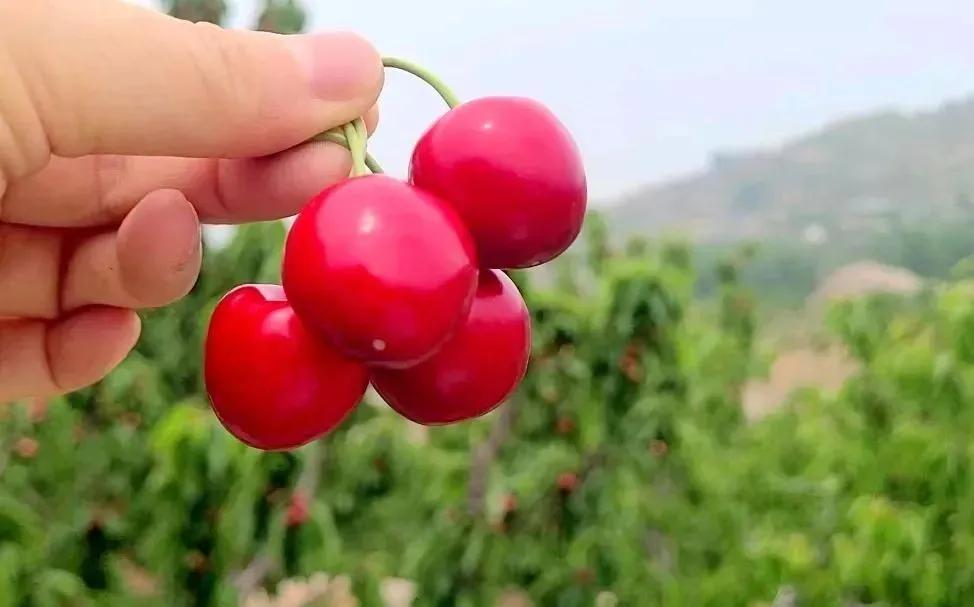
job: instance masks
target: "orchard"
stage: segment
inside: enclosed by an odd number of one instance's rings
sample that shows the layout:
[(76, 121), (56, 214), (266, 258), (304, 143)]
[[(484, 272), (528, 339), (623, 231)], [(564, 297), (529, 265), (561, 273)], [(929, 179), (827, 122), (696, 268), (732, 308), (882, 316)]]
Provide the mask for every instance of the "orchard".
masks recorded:
[[(147, 313), (136, 353), (102, 383), (64, 398), (10, 407), (0, 428), (0, 606), (151, 605), (231, 606), (290, 581), (345, 575), (360, 606), (385, 606), (384, 579), (411, 580), (417, 607), (494, 605), (516, 591), (538, 606), (608, 605), (657, 606), (866, 605), (945, 607), (974, 603), (974, 535), (969, 505), (974, 499), (974, 348), (974, 283), (962, 280), (936, 285), (915, 299), (875, 298), (837, 305), (828, 316), (832, 339), (846, 348), (858, 368), (838, 394), (802, 391), (762, 421), (746, 421), (741, 410), (741, 386), (764, 373), (768, 354), (759, 333), (756, 298), (739, 281), (756, 251), (744, 247), (713, 267), (697, 267), (691, 247), (676, 240), (613, 242), (601, 217), (585, 210), (584, 174), (568, 134), (543, 106), (525, 99), (489, 98), (461, 103), (435, 79), (428, 78), (452, 106), (419, 140), (405, 180), (385, 175), (367, 152), (360, 122), (321, 137), (350, 147), (356, 174), (310, 201), (289, 233), (278, 221), (241, 227), (227, 246), (206, 248), (200, 281), (180, 304)], [(274, 2), (260, 19), (263, 24), (299, 25), (293, 2)], [(214, 3), (182, 1), (173, 10), (218, 21)], [(718, 285), (712, 299), (695, 299), (694, 286), (704, 278)]]
[[(974, 423), (968, 408), (974, 362), (967, 345), (974, 315), (970, 284), (945, 285), (909, 306), (882, 300), (842, 305), (831, 314), (833, 329), (862, 367), (837, 397), (798, 393), (793, 403), (758, 423), (744, 421), (736, 394), (747, 376), (761, 373), (763, 354), (754, 343), (752, 301), (735, 281), (746, 256), (722, 263), (719, 305), (699, 305), (691, 297), (695, 271), (683, 245), (613, 247), (593, 230), (585, 236), (587, 262), (568, 254), (556, 262), (558, 287), (540, 287), (526, 274), (513, 272), (533, 324), (528, 374), (500, 410), (460, 424), (431, 427), (425, 440), (412, 439), (410, 422), (386, 406), (358, 406), (327, 436), (299, 449), (276, 453), (247, 447), (229, 434), (212, 414), (203, 385), (201, 354), (172, 343), (202, 343), (217, 303), (236, 283), (273, 283), (286, 233), (282, 225), (244, 227), (226, 248), (207, 251), (205, 274), (186, 301), (150, 316), (136, 354), (102, 384), (64, 399), (12, 408), (2, 428), (6, 457), (0, 490), (2, 596), (17, 597), (11, 604), (153, 604), (235, 605), (241, 597), (293, 578), (346, 574), (361, 605), (381, 605), (382, 580), (395, 576), (415, 582), (415, 605), (489, 605), (516, 588), (538, 605), (591, 604), (608, 596), (625, 605), (753, 605), (794, 594), (811, 604), (958, 605), (969, 599), (966, 515), (972, 459), (968, 438)], [(282, 293), (279, 287), (237, 291), (262, 305)], [(281, 325), (295, 318), (281, 302)], [(310, 352), (321, 345), (317, 339), (303, 342)], [(366, 381), (349, 373), (340, 381)]]

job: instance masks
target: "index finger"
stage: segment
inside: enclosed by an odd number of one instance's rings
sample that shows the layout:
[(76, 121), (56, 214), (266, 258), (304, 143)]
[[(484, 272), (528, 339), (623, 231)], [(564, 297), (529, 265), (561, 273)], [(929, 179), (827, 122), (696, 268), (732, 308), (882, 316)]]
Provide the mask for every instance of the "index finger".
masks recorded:
[[(321, 142), (307, 144), (269, 157), (250, 159), (198, 159), (159, 157), (92, 156), (75, 159), (55, 158), (41, 171), (9, 187), (0, 210), (0, 220), (12, 223), (48, 227), (89, 227), (119, 223), (136, 204), (151, 192), (164, 189), (180, 190), (193, 203), (202, 222), (212, 224), (228, 224), (277, 219), (296, 214), (305, 203), (322, 189), (348, 176), (351, 166), (349, 154), (343, 147), (330, 143)], [(365, 122), (370, 133), (375, 130), (378, 113), (374, 108), (366, 113)]]

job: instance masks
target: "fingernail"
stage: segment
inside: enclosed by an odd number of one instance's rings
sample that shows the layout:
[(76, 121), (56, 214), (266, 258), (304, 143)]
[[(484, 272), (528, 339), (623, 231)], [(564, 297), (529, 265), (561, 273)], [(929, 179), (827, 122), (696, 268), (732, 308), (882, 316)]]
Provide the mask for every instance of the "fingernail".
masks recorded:
[(383, 71), (381, 57), (377, 51), (367, 40), (356, 34), (348, 32), (327, 32), (288, 37), (293, 52), (306, 71), (313, 94), (319, 99), (327, 101), (345, 101), (379, 93), (383, 80)]

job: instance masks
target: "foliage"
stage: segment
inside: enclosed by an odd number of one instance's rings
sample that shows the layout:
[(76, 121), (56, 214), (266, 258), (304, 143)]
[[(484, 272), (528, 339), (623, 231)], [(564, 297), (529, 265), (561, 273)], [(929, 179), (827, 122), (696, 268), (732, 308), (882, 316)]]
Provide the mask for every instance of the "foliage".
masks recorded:
[[(699, 331), (683, 320), (693, 280), (687, 250), (676, 245), (622, 255), (607, 246), (597, 294), (534, 291), (523, 274), (516, 276), (532, 308), (536, 333), (531, 372), (520, 393), (502, 413), (473, 423), (432, 432), (428, 444), (410, 442), (402, 420), (387, 409), (364, 406), (335, 435), (294, 455), (264, 454), (239, 445), (220, 428), (206, 408), (199, 377), (201, 344), (209, 311), (218, 297), (239, 281), (276, 279), (284, 230), (280, 222), (243, 227), (225, 249), (207, 252), (201, 279), (185, 301), (147, 315), (143, 337), (134, 355), (114, 374), (94, 388), (34, 408), (32, 420), (24, 408), (3, 427), (7, 440), (35, 445), (7, 462), (0, 495), (9, 503), (9, 548), (18, 550), (21, 575), (11, 575), (10, 597), (44, 602), (30, 581), (36, 578), (74, 584), (70, 594), (103, 602), (126, 593), (122, 564), (138, 564), (159, 579), (164, 604), (232, 605), (256, 566), (256, 583), (273, 583), (285, 576), (325, 571), (350, 573), (359, 593), (376, 594), (380, 577), (397, 574), (417, 580), (421, 603), (473, 605), (515, 583), (544, 601), (587, 600), (606, 587), (631, 601), (651, 579), (644, 569), (641, 544), (627, 541), (662, 513), (632, 507), (650, 498), (657, 483), (669, 484), (673, 508), (695, 490), (677, 456), (660, 463), (660, 452), (674, 449), (687, 407), (731, 427), (740, 423), (739, 408), (722, 397), (747, 371), (740, 367), (726, 373), (728, 384), (687, 382), (711, 356), (736, 352), (744, 363), (751, 335), (746, 297), (733, 291), (734, 268), (726, 268), (728, 308), (703, 348), (698, 343)], [(309, 483), (322, 486), (308, 522), (288, 526), (285, 516), (290, 494), (307, 492)], [(579, 487), (569, 494), (555, 485), (567, 473)], [(637, 481), (648, 475), (659, 479), (644, 487)], [(554, 567), (563, 552), (576, 556)]]
[[(741, 277), (743, 285), (762, 293), (762, 303), (772, 306), (801, 306), (823, 278), (844, 265), (863, 260), (871, 260), (885, 265), (903, 268), (925, 278), (942, 279), (951, 277), (951, 272), (959, 262), (974, 255), (974, 246), (970, 238), (974, 225), (974, 214), (945, 219), (896, 223), (883, 232), (840, 236), (825, 244), (811, 244), (791, 239), (769, 239), (761, 241), (761, 254), (748, 265)], [(710, 267), (738, 245), (715, 245), (699, 244), (694, 247), (695, 261), (701, 267)], [(700, 297), (710, 297), (718, 289), (716, 276), (703, 274), (698, 277), (697, 292)]]
[[(67, 398), (14, 409), (1, 430), (8, 454), (0, 487), (0, 597), (16, 604), (124, 604), (134, 596), (128, 575), (135, 564), (151, 573), (159, 585), (143, 604), (233, 605), (240, 591), (319, 571), (349, 574), (364, 604), (378, 604), (379, 579), (396, 574), (417, 581), (417, 605), (487, 605), (509, 587), (521, 587), (540, 605), (591, 605), (600, 592), (611, 590), (622, 605), (746, 605), (771, 598), (786, 584), (811, 604), (870, 603), (929, 606), (964, 604), (971, 595), (968, 516), (972, 415), (964, 405), (974, 394), (972, 282), (944, 286), (925, 301), (908, 306), (889, 298), (846, 304), (833, 310), (831, 324), (863, 368), (837, 397), (800, 394), (791, 406), (757, 424), (744, 423), (736, 396), (743, 381), (755, 371), (753, 301), (737, 282), (751, 254), (746, 250), (719, 266), (722, 304), (713, 313), (691, 304), (694, 273), (686, 247), (675, 243), (614, 249), (607, 241), (589, 243), (603, 254), (567, 273), (558, 291), (533, 287), (525, 274), (515, 275), (531, 306), (536, 340), (528, 378), (514, 399), (498, 413), (465, 425), (432, 430), (427, 442), (412, 441), (405, 422), (383, 407), (363, 406), (336, 434), (295, 454), (262, 454), (229, 439), (206, 409), (199, 381), (199, 351), (208, 312), (219, 294), (240, 281), (276, 279), (283, 226), (270, 223), (242, 228), (226, 248), (207, 252), (203, 276), (185, 302), (148, 314), (138, 351), (104, 383)], [(286, 514), (291, 494), (315, 493), (309, 520), (289, 525)]]

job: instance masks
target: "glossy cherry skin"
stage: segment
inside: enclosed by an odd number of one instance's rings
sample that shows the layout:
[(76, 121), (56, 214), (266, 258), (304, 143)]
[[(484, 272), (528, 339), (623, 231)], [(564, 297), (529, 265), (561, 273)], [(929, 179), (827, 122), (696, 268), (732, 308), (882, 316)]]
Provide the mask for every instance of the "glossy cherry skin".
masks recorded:
[(347, 359), (308, 330), (289, 306), (282, 288), (275, 285), (251, 285), (239, 286), (227, 293), (216, 305), (209, 324), (204, 351), (204, 380), (212, 409), (225, 428), (239, 440), (255, 448), (272, 451), (295, 449), (326, 434), (338, 426), (362, 398), (368, 386), (368, 372), (364, 365)]
[(421, 137), (413, 151), (410, 164), (410, 182), (446, 201), (456, 209), (475, 240), (481, 265), (488, 268), (512, 269), (536, 266), (554, 259), (573, 243), (581, 230), (587, 206), (587, 182), (581, 155), (569, 132), (550, 110), (537, 101), (518, 97), (485, 97), (462, 104), (443, 115)]
[(445, 342), (470, 307), (477, 284), (477, 262), (473, 241), (456, 214), (444, 202), (400, 180), (381, 174), (345, 180), (321, 193), (303, 209), (290, 230), (285, 246), (283, 265), (283, 286), (293, 307), (303, 319), (330, 339), (343, 354), (374, 365), (396, 367), (414, 364), (433, 354)]
[(498, 270), (482, 270), (476, 295), (469, 314), (453, 336), (433, 357), (411, 368), (396, 370), (375, 370), (372, 380), (373, 387), (392, 408), (411, 421), (425, 425), (443, 425), (476, 418), (493, 410), (515, 390), (526, 373), (531, 347), (531, 325), (527, 307), (517, 288), (508, 276)]

